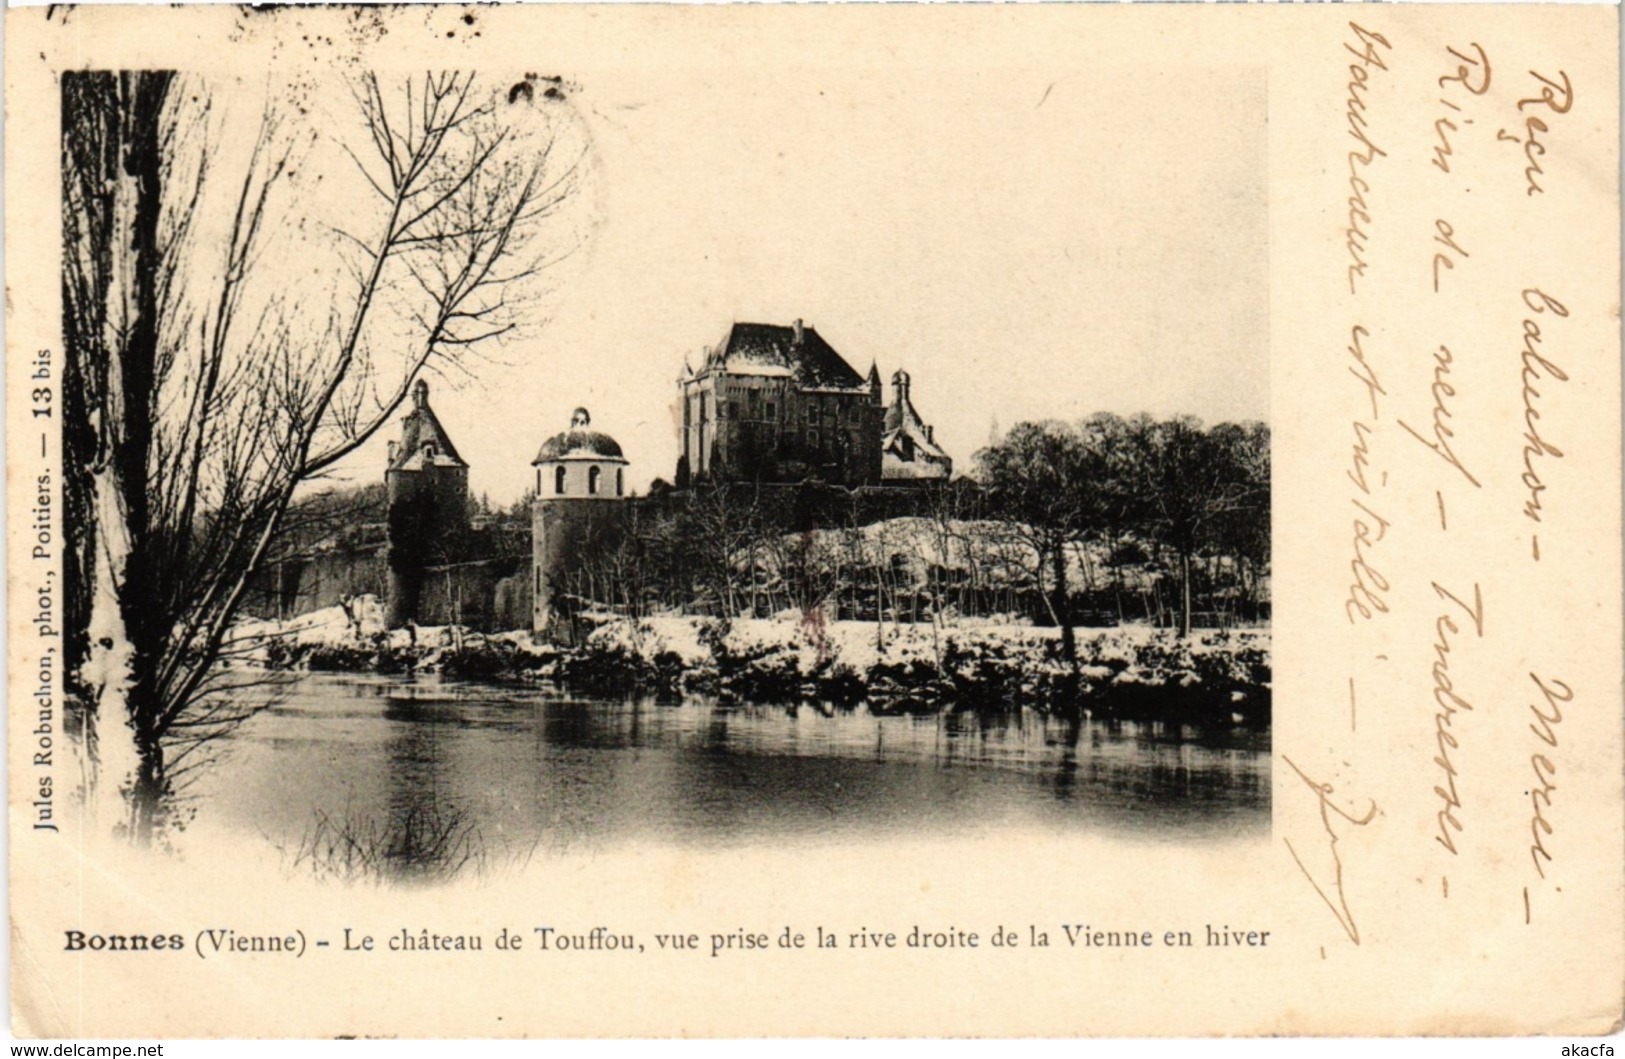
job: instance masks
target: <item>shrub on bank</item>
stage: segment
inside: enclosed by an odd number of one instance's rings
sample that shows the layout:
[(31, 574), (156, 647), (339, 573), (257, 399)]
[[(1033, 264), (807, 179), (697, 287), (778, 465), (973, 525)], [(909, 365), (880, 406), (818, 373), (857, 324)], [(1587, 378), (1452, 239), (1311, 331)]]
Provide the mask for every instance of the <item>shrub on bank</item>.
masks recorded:
[(865, 703), (876, 712), (930, 713), (944, 709), (1009, 710), (1025, 708), (1178, 723), (1268, 725), (1271, 673), (1267, 635), (1214, 633), (1183, 641), (1169, 633), (1136, 627), (1080, 631), (1078, 664), (1065, 662), (1055, 630), (993, 624), (950, 627), (837, 623), (812, 628), (792, 620), (643, 619), (608, 618), (575, 647), (535, 645), (522, 633), (491, 637), (455, 630), (421, 630), (332, 643), (270, 643), (265, 650), (266, 665), (314, 670), (437, 673), (449, 679), (546, 681), (599, 692), (712, 693), (725, 701)]

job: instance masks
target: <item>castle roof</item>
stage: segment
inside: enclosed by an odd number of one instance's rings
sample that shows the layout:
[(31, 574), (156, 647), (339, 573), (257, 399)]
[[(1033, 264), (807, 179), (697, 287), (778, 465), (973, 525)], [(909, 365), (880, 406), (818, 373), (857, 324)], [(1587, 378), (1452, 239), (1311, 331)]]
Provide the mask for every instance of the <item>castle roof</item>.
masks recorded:
[(899, 370), (893, 377), (894, 395), (885, 412), (882, 429), (882, 450), (891, 452), (906, 460), (925, 458), (948, 459), (947, 453), (935, 443), (932, 434), (912, 404), (910, 397), (910, 378), (906, 372)]
[(578, 408), (573, 415), (571, 428), (553, 436), (544, 441), (532, 465), (565, 460), (586, 459), (626, 462), (619, 444), (609, 435), (589, 429), (590, 417), (585, 408)]
[(722, 370), (732, 374), (792, 376), (802, 387), (817, 387), (855, 389), (866, 386), (864, 378), (810, 326), (805, 326), (798, 320), (791, 326), (736, 322), (732, 324), (723, 340), (708, 356), (705, 368)]
[(412, 392), (413, 409), (402, 419), (402, 431), (399, 445), (394, 447), (388, 470), (419, 470), (428, 465), (461, 467), (465, 468), (469, 465), (461, 458), (429, 404), (427, 383), (420, 379), (414, 385)]

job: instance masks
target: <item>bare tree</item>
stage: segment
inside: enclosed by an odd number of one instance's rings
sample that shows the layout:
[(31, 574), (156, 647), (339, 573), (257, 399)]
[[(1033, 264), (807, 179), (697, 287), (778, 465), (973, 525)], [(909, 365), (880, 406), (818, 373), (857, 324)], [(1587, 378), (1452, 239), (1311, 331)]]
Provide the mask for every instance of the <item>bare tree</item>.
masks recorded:
[(541, 224), (577, 190), (581, 158), (567, 156), (542, 107), (562, 97), (557, 85), (486, 87), (464, 73), (429, 73), (389, 90), (369, 73), (352, 85), (355, 140), (338, 142), (368, 200), (347, 203), (348, 224), (331, 232), (350, 274), (316, 306), (284, 293), (288, 277), (263, 268), (276, 232), (298, 221), (299, 193), (327, 175), (303, 164), (317, 137), (267, 108), (218, 232), (196, 223), (225, 151), (205, 84), (186, 84), (168, 72), (86, 72), (63, 77), (64, 335), (72, 375), (65, 378), (67, 511), (82, 531), (70, 559), (69, 589), (88, 632), (70, 663), (88, 798), (143, 842), (151, 840), (171, 784), (174, 745), (196, 746), (242, 719), (219, 665), (240, 606), (269, 557), (297, 489), (361, 446), (392, 416), (426, 367), (457, 364), (518, 325), (532, 280), (572, 248), (548, 246)]
[(1048, 421), (1017, 424), (1000, 442), (979, 452), (977, 457), (990, 500), (1007, 532), (1027, 545), (1036, 559), (1035, 582), (1041, 587), (1046, 566), (1050, 573), (1050, 590), (1045, 597), (1052, 618), (1060, 629), (1063, 656), (1070, 665), (1077, 661), (1076, 638), (1070, 614), (1070, 591), (1067, 578), (1066, 546), (1091, 530), (1084, 516), (1086, 500), (1093, 484), (1088, 449), (1078, 431), (1064, 423)]
[[(731, 619), (740, 615), (743, 599), (751, 598), (743, 590), (740, 560), (751, 562), (754, 554), (752, 550), (763, 538), (764, 513), (759, 485), (706, 482), (690, 491), (687, 512), (698, 588), (715, 614)], [(756, 572), (752, 568), (748, 573), (754, 590)]]
[(1223, 544), (1227, 528), (1231, 539), (1268, 540), (1268, 430), (1259, 423), (1246, 428), (1227, 424), (1205, 431), (1199, 421), (1186, 415), (1160, 422), (1143, 415), (1129, 422), (1125, 440), (1136, 483), (1137, 519), (1144, 536), (1171, 549), (1177, 558), (1180, 584), (1179, 635), (1188, 636), (1192, 628), (1194, 558)]

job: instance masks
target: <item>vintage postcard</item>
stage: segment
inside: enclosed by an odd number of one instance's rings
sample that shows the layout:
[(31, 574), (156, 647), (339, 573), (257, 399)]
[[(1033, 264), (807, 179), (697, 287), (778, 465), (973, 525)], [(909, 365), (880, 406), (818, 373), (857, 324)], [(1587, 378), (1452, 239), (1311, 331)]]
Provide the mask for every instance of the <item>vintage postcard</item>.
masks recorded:
[(1613, 6), (549, 6), (12, 9), (6, 21), (7, 426), (12, 1030), (36, 1037), (1602, 1035), (1625, 1009), (1625, 798), (1622, 794), (1618, 14)]

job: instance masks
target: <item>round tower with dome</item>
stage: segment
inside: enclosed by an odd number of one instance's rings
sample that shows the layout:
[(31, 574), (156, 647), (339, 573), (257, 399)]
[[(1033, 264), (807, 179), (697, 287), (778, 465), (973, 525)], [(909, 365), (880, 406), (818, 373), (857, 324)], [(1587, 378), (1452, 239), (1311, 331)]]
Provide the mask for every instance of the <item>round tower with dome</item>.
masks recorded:
[(562, 597), (569, 593), (567, 579), (590, 549), (597, 552), (607, 542), (603, 539), (619, 529), (617, 502), (625, 496), (625, 473), (628, 463), (619, 444), (609, 435), (591, 429), (591, 417), (585, 408), (575, 409), (569, 429), (546, 439), (534, 460), (536, 496), (532, 516), (533, 543), (533, 634), (539, 637), (561, 638), (570, 636), (569, 622), (560, 622)]

